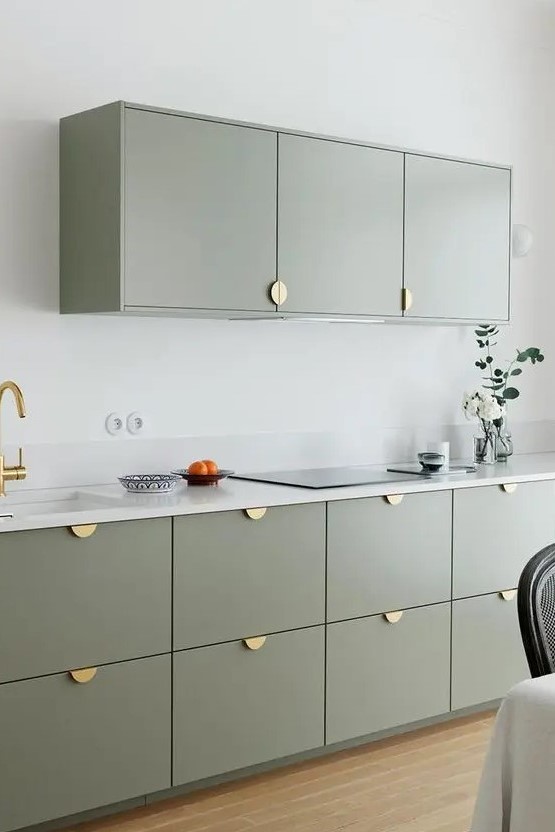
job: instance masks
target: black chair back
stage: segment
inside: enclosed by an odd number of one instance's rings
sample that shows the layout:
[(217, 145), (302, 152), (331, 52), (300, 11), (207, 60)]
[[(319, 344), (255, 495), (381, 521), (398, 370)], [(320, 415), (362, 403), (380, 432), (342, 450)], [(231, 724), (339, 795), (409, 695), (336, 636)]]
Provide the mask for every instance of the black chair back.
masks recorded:
[(544, 548), (529, 560), (521, 574), (518, 587), (518, 612), (521, 635), (532, 678), (555, 673), (555, 543)]

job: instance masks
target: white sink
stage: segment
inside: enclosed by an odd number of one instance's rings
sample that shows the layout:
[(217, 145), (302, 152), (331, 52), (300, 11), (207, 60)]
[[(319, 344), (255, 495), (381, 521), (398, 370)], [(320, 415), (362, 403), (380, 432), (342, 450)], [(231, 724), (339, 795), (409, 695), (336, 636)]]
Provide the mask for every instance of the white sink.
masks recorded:
[(45, 494), (43, 499), (37, 496), (27, 502), (16, 502), (8, 501), (0, 503), (0, 522), (8, 522), (13, 519), (23, 518), (33, 516), (40, 516), (71, 512), (87, 512), (114, 506), (113, 501), (108, 498), (104, 499), (97, 496), (92, 497), (78, 492), (74, 492), (58, 499), (48, 499)]

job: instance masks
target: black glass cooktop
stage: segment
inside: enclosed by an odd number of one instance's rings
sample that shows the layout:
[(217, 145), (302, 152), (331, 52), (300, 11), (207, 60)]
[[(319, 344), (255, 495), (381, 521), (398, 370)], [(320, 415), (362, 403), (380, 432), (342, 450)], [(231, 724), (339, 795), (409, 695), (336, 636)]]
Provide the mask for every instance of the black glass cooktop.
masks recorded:
[(235, 474), (233, 478), (316, 489), (351, 486), (356, 485), (389, 483), (405, 481), (412, 479), (411, 474), (403, 474), (377, 470), (373, 467), (367, 466), (347, 466), (341, 467), (306, 469), (245, 474)]

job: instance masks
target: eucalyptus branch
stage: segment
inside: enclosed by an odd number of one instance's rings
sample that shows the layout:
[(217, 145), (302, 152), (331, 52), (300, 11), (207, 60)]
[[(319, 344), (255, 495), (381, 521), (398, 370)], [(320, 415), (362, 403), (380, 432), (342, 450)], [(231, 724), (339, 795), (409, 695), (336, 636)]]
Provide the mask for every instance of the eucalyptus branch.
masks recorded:
[(544, 356), (539, 348), (531, 347), (516, 351), (516, 356), (508, 365), (505, 370), (499, 367), (494, 367), (494, 360), (490, 349), (498, 343), (491, 340), (498, 335), (499, 331), (496, 325), (482, 324), (475, 332), (479, 350), (485, 350), (485, 358), (480, 356), (474, 364), (483, 371), (487, 369), (488, 374), (481, 379), (490, 383), (481, 385), (486, 389), (490, 390), (499, 403), (504, 406), (509, 400), (513, 400), (519, 397), (520, 391), (510, 383), (511, 379), (521, 374), (523, 369), (514, 365), (529, 361), (532, 365), (543, 362)]

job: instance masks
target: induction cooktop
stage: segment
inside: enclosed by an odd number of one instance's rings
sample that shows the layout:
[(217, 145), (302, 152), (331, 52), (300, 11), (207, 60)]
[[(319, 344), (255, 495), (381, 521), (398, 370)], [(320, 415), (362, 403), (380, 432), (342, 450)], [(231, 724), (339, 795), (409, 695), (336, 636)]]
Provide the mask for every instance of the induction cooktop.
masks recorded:
[[(315, 489), (352, 486), (356, 485), (389, 483), (405, 481), (412, 478), (410, 474), (403, 474), (377, 470), (370, 466), (347, 466), (339, 467), (305, 469), (246, 474), (235, 474), (233, 478)], [(419, 478), (423, 478), (420, 473)]]

